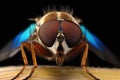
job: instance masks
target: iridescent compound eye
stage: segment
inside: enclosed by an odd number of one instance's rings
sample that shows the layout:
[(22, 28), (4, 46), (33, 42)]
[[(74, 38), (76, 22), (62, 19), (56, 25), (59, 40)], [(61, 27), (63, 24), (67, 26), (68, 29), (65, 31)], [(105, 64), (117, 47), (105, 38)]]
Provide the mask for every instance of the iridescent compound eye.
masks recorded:
[(54, 43), (55, 39), (56, 40), (59, 29), (62, 29), (66, 42), (69, 48), (70, 47), (74, 47), (80, 40), (82, 34), (80, 29), (78, 25), (74, 23), (69, 21), (67, 21), (63, 20), (65, 21), (53, 20), (51, 21), (49, 21), (43, 24), (40, 28), (39, 32), (39, 36), (41, 40), (47, 47), (51, 47)]

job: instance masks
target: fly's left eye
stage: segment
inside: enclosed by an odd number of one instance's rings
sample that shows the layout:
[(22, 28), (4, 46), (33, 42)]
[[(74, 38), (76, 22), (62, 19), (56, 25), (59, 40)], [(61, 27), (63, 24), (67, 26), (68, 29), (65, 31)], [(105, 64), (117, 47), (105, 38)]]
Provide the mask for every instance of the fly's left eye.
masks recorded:
[(72, 22), (68, 21), (63, 21), (61, 24), (63, 30), (64, 36), (65, 34), (65, 39), (67, 43), (68, 47), (74, 47), (79, 41), (80, 43), (80, 41), (82, 34), (82, 33), (78, 25)]
[(55, 20), (51, 21), (49, 21), (43, 24), (40, 28), (39, 32), (39, 36), (41, 40), (47, 47), (51, 47), (56, 39), (59, 27), (60, 24), (59, 21)]

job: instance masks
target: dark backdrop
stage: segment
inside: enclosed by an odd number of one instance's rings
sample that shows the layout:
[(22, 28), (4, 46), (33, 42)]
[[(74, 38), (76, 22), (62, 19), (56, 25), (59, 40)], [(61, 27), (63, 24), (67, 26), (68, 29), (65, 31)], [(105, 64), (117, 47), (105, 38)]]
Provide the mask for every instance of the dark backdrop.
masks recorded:
[[(43, 14), (43, 9), (48, 7), (49, 6), (56, 6), (58, 9), (60, 5), (61, 6), (67, 6), (73, 9), (74, 11), (74, 16), (77, 17), (81, 18), (83, 20), (83, 24), (93, 33), (99, 37), (108, 47), (113, 53), (119, 57), (120, 56), (119, 52), (119, 18), (120, 20), (119, 13), (119, 4), (116, 2), (105, 2), (101, 1), (95, 2), (90, 2), (92, 1), (85, 2), (73, 0), (44, 0), (36, 1), (38, 0), (31, 1), (27, 0), (29, 1), (13, 1), (15, 2), (5, 1), (0, 3), (1, 4), (0, 11), (1, 20), (0, 39), (0, 48), (1, 48), (11, 39), (16, 36), (19, 32), (28, 27), (28, 25), (32, 22), (27, 20), (29, 18), (40, 15), (41, 17)], [(88, 63), (89, 61), (89, 66), (96, 66), (107, 67), (107, 66), (111, 67), (112, 65), (104, 61), (103, 61), (94, 54), (93, 52), (89, 51), (89, 58)], [(6, 65), (16, 65), (23, 64), (22, 62), (21, 55), (19, 52), (18, 54), (11, 58), (5, 61), (0, 64), (1, 66)], [(53, 62), (48, 62), (45, 60), (41, 60), (40, 64), (45, 64), (45, 65), (55, 63)], [(74, 63), (76, 62), (71, 62), (71, 64)], [(79, 64), (77, 63), (76, 63), (77, 65)]]

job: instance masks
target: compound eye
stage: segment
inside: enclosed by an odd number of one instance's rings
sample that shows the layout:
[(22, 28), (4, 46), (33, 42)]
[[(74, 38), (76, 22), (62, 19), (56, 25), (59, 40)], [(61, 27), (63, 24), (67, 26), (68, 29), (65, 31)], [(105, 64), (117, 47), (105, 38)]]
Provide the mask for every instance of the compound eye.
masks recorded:
[(54, 21), (50, 21), (45, 23), (41, 26), (40, 25), (39, 36), (41, 40), (47, 47), (51, 47), (54, 43), (54, 42), (56, 39), (59, 27), (60, 24), (59, 21), (55, 20)]
[(80, 43), (80, 41), (82, 34), (82, 33), (78, 25), (72, 22), (68, 21), (63, 21), (61, 25), (64, 33), (66, 42), (69, 48), (70, 47), (74, 47), (79, 41)]

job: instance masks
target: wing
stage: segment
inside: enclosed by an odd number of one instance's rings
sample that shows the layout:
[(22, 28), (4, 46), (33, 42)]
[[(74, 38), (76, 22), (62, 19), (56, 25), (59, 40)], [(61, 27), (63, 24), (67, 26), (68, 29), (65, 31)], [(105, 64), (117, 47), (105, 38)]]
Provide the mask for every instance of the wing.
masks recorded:
[(12, 40), (8, 42), (9, 43), (5, 45), (0, 51), (0, 62), (13, 56), (19, 51), (20, 51), (20, 46), (21, 42), (26, 41), (28, 38), (29, 40), (29, 38), (33, 33), (35, 31), (36, 25), (34, 22), (33, 24), (29, 25), (28, 28), (21, 32)]
[(89, 46), (90, 50), (94, 52), (97, 56), (101, 58), (101, 59), (106, 61), (119, 67), (120, 67), (120, 63), (117, 57), (115, 57), (115, 55), (101, 42), (100, 39), (90, 32), (84, 25), (80, 25), (80, 27), (82, 31), (82, 32), (89, 44)]

